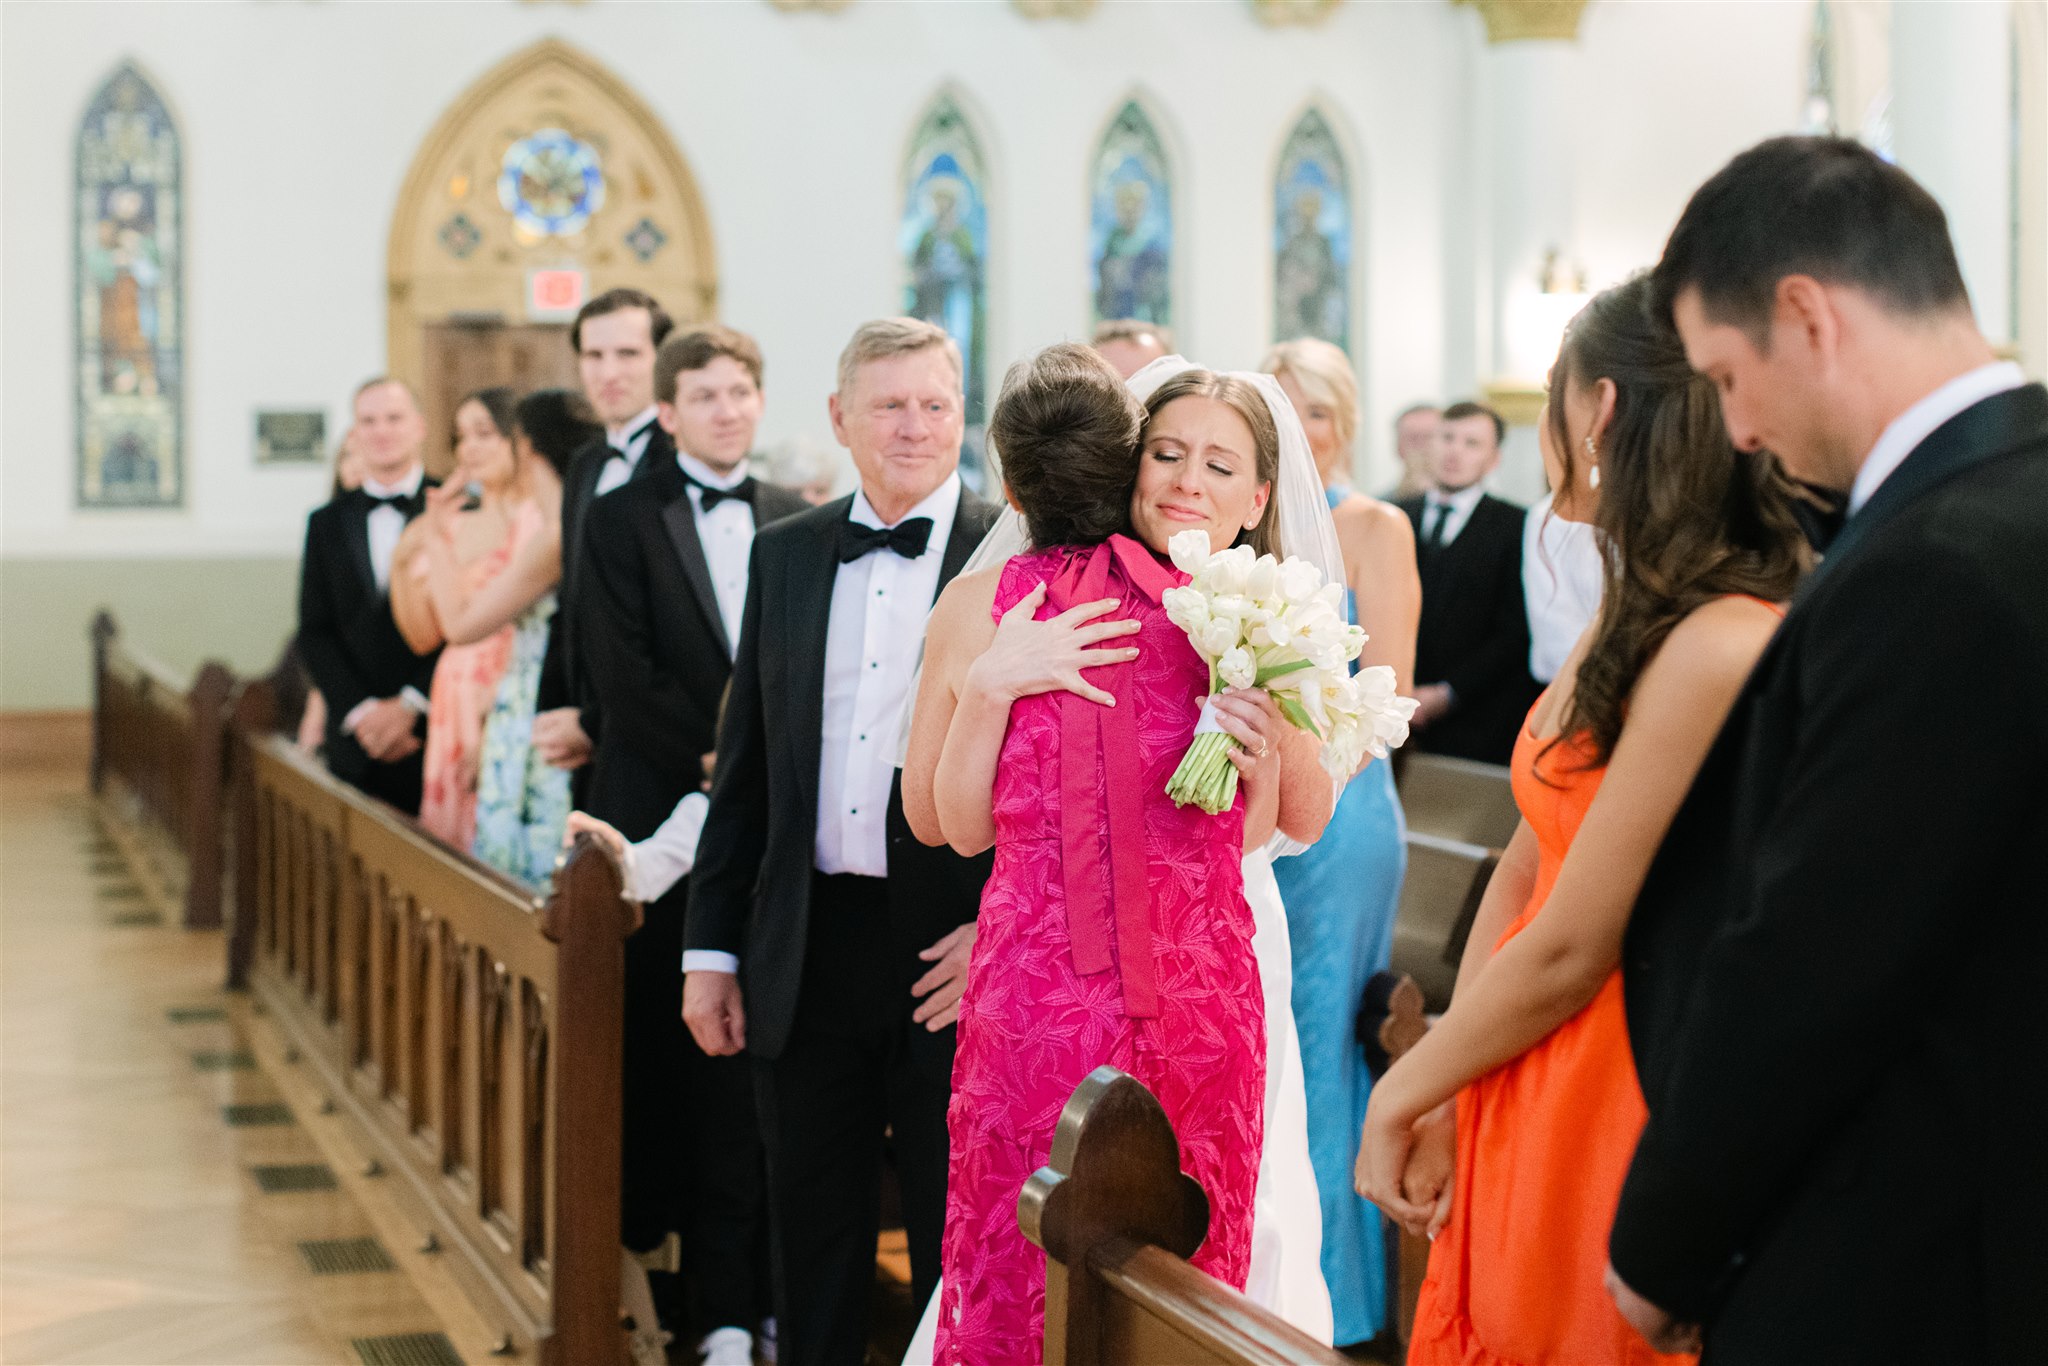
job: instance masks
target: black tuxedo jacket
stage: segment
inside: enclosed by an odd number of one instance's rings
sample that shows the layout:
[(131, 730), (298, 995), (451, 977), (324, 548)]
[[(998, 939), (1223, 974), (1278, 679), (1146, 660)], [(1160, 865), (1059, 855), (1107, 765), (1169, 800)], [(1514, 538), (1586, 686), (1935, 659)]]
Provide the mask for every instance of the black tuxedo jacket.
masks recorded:
[(1846, 524), (1749, 679), (1660, 850), (1633, 914), (1622, 963), (1630, 1034), (1650, 1114), (1619, 1205), (1610, 1248), (1621, 1277), (1656, 1303), (1705, 1327), (1708, 1359), (1729, 1362), (2016, 1362), (2048, 1359), (2038, 1323), (2048, 1264), (2048, 912), (2040, 870), (2048, 829), (2048, 391), (2034, 385), (1977, 403), (1929, 436)]
[[(324, 750), (332, 773), (361, 787), (375, 765), (354, 738), (340, 730), (343, 720), (362, 700), (395, 696), (408, 685), (429, 694), (439, 651), (420, 657), (407, 645), (393, 618), (387, 591), (377, 588), (370, 556), (367, 521), (374, 504), (368, 493), (346, 492), (309, 515), (299, 585), (298, 649), (314, 685), (321, 691), (328, 711)], [(428, 480), (406, 511), (408, 522), (424, 508), (424, 490), (436, 481)]]
[[(853, 502), (848, 496), (762, 531), (754, 542), (749, 591), (725, 720), (719, 736), (716, 780), (690, 889), (684, 947), (737, 953), (747, 1005), (749, 1052), (770, 1060), (780, 1055), (795, 1018), (810, 917), (820, 762), (825, 653), (839, 533)], [(906, 1020), (913, 1003), (907, 988), (923, 972), (915, 953), (976, 916), (991, 857), (968, 859), (918, 843), (902, 815), (899, 775), (887, 819), (892, 934), (902, 967)], [(997, 509), (964, 489), (953, 528), (943, 553), (938, 589), (950, 582), (993, 523)]]
[[(586, 697), (604, 719), (587, 800), (588, 809), (636, 841), (650, 835), (683, 796), (702, 787), (701, 756), (715, 748), (718, 709), (731, 672), (731, 649), (715, 596), (709, 564), (698, 534), (686, 478), (671, 454), (647, 474), (591, 502), (585, 521), (579, 609)], [(796, 493), (757, 482), (754, 506), (757, 531), (808, 507)]]
[(1530, 640), (1522, 575), (1524, 508), (1485, 494), (1453, 542), (1433, 552), (1423, 544), (1425, 499), (1418, 495), (1398, 502), (1415, 528), (1422, 600), (1416, 647), (1415, 678), (1420, 684), (1449, 683), (1456, 699), (1451, 711), (1416, 734), (1416, 745), (1427, 751), (1505, 765), (1538, 689), (1529, 671)]
[[(539, 712), (570, 706), (586, 709), (582, 722), (586, 733), (595, 741), (598, 733), (598, 714), (590, 696), (586, 666), (582, 654), (587, 644), (581, 601), (586, 559), (583, 552), (587, 515), (596, 500), (595, 489), (606, 463), (618, 452), (601, 437), (584, 446), (572, 459), (564, 484), (561, 515), (562, 576), (557, 588), (557, 611), (551, 620), (548, 645), (544, 656), (536, 707)], [(650, 432), (648, 443), (630, 477), (626, 487), (675, 462), (673, 440), (657, 421)]]

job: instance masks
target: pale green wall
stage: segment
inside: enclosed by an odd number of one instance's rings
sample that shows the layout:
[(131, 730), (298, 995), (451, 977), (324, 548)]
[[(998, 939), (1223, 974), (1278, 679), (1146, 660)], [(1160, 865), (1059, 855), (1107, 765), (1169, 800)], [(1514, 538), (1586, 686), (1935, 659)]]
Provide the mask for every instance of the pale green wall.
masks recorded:
[(218, 659), (238, 673), (264, 673), (274, 663), (294, 626), (297, 558), (165, 559), (84, 559), (0, 558), (0, 710), (36, 710), (86, 707), (90, 698), (88, 625), (101, 606), (111, 609), (126, 639), (184, 676), (208, 658)]

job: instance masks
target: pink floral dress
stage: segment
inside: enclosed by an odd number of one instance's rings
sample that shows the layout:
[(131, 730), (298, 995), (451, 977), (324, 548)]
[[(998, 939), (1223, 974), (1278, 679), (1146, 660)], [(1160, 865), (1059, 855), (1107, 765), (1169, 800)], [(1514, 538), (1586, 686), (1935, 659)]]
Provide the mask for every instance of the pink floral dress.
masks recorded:
[[(423, 789), (419, 820), (426, 829), (461, 851), (470, 851), (475, 831), (477, 781), (484, 724), (514, 645), (514, 627), (509, 623), (487, 638), (470, 644), (445, 646), (436, 665), (429, 701), (428, 731), (423, 760)], [(538, 504), (526, 499), (513, 507), (510, 533), (502, 544), (463, 567), (464, 588), (472, 595), (506, 569), (519, 550), (545, 526)]]
[(936, 1358), (949, 1366), (1041, 1360), (1045, 1258), (1017, 1229), (1017, 1194), (1047, 1159), (1061, 1108), (1090, 1070), (1108, 1063), (1139, 1079), (1158, 1096), (1179, 1137), (1183, 1165), (1211, 1200), (1211, 1226), (1193, 1264), (1241, 1290), (1249, 1269), (1253, 1197), (1262, 1137), (1265, 1045), (1263, 1003), (1242, 879), (1243, 805), (1216, 816), (1173, 805), (1163, 791), (1189, 742), (1207, 683), (1207, 669), (1157, 601), (1164, 590), (1186, 581), (1136, 542), (1119, 535), (1101, 547), (1030, 552), (1007, 563), (993, 605), (998, 618), (1042, 580), (1052, 585), (1041, 619), (1081, 602), (1118, 595), (1141, 626), (1138, 660), (1089, 672), (1119, 703), (1106, 709), (1064, 693), (1025, 698), (1014, 706), (994, 785), (995, 856), (960, 1014), (949, 1126), (951, 1158)]

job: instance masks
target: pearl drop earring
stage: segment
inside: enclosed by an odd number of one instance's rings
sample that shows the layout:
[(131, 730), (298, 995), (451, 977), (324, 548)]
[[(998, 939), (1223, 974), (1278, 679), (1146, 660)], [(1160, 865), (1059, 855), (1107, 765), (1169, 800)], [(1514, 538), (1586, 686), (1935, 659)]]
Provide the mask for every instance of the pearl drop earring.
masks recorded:
[(1589, 488), (1598, 490), (1601, 479), (1600, 469), (1597, 462), (1598, 456), (1598, 449), (1591, 434), (1587, 434), (1584, 443), (1588, 455), (1593, 461), (1589, 472), (1588, 481)]

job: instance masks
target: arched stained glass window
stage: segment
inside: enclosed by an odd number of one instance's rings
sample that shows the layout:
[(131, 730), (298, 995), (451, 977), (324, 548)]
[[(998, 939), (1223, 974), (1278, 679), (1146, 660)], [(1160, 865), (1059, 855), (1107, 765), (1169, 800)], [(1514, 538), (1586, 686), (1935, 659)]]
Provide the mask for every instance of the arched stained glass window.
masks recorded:
[(963, 358), (967, 435), (962, 457), (963, 469), (971, 478), (979, 472), (986, 418), (988, 220), (985, 169), (979, 144), (963, 112), (952, 98), (943, 94), (935, 99), (913, 133), (906, 165), (904, 198), (898, 240), (905, 271), (905, 314), (942, 326), (954, 338)]
[(1808, 48), (1806, 91), (1800, 117), (1800, 132), (1810, 135), (1834, 134), (1839, 131), (1835, 87), (1835, 48), (1832, 18), (1827, 0), (1815, 0)]
[(1274, 341), (1316, 337), (1349, 349), (1352, 222), (1349, 177), (1342, 152), (1324, 115), (1312, 107), (1299, 119), (1283, 148), (1276, 180), (1274, 206), (1275, 285)]
[(1172, 255), (1174, 247), (1172, 175), (1164, 145), (1148, 115), (1136, 100), (1126, 102), (1112, 121), (1097, 152), (1091, 177), (1091, 264), (1093, 315), (1096, 320), (1129, 318), (1166, 325), (1173, 324)]
[(81, 507), (174, 507), (182, 504), (182, 229), (181, 154), (178, 134), (163, 99), (138, 69), (124, 63), (100, 87), (84, 115), (77, 135), (75, 173), (77, 500)]

